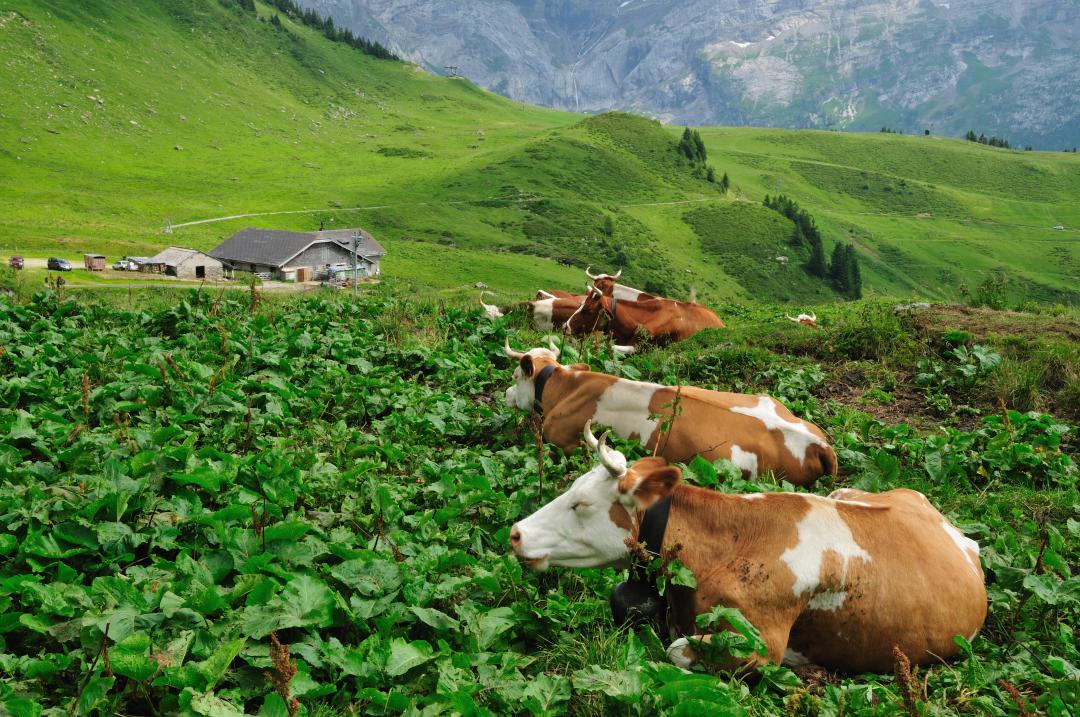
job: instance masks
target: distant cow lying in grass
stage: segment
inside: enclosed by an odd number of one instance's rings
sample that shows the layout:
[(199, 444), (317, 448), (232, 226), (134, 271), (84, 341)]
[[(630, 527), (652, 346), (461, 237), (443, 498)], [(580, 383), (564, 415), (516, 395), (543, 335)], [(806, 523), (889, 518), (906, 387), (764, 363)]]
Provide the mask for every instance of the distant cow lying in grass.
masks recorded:
[[(628, 468), (624, 455), (606, 446), (606, 433), (597, 446), (601, 464), (577, 479), (566, 492), (511, 528), (510, 545), (527, 566), (540, 571), (550, 566), (582, 568), (626, 565), (632, 555), (626, 541), (641, 538), (643, 521), (663, 521), (658, 530), (650, 526), (647, 533), (658, 535), (660, 545), (646, 546), (657, 553), (681, 544), (678, 559), (696, 575), (696, 590), (670, 585), (666, 595), (668, 625), (676, 638), (666, 650), (673, 663), (688, 668), (703, 651), (684, 636), (695, 636), (706, 643), (711, 635), (700, 635), (694, 619), (717, 606), (737, 608), (759, 630), (767, 651), (746, 661), (753, 666), (769, 660), (794, 665), (810, 663), (848, 672), (887, 672), (894, 666), (894, 645), (914, 664), (928, 664), (957, 655), (956, 634), (973, 640), (986, 617), (987, 601), (977, 544), (964, 536), (918, 492), (902, 489), (875, 494), (854, 490), (838, 490), (828, 498), (795, 493), (725, 494), (680, 484), (681, 471), (661, 458), (643, 458)], [(728, 670), (742, 666), (737, 662), (720, 665)]]
[(801, 313), (796, 317), (785, 315), (786, 319), (800, 325), (817, 328), (817, 320), (816, 313), (806, 314), (808, 313)]
[[(659, 443), (658, 454), (672, 461), (687, 462), (699, 454), (710, 461), (727, 457), (750, 478), (770, 469), (796, 485), (809, 485), (821, 475), (836, 475), (837, 459), (820, 428), (793, 415), (784, 405), (769, 396), (717, 392), (694, 387), (668, 387), (560, 365), (556, 348), (536, 348), (524, 353), (512, 350), (507, 342), (504, 348), (506, 355), (520, 362), (513, 375), (514, 384), (506, 390), (506, 402), (512, 406), (541, 413), (544, 439), (569, 452), (578, 446), (587, 421), (610, 426), (620, 438), (641, 440), (651, 450)], [(677, 401), (678, 414), (672, 419)]]
[(724, 324), (710, 309), (699, 304), (665, 299), (657, 299), (638, 301), (621, 301), (593, 286), (580, 306), (565, 323), (565, 332), (575, 334), (587, 333), (597, 330), (606, 330), (619, 344), (633, 344), (640, 338), (642, 332), (658, 345), (683, 340), (706, 328), (723, 328)]

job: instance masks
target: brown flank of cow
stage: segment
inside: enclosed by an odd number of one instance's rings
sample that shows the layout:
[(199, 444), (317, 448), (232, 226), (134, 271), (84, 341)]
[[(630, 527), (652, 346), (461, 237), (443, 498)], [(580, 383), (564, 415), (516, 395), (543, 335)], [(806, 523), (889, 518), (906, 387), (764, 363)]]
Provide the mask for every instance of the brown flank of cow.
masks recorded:
[[(607, 374), (563, 366), (550, 353), (536, 350), (523, 354), (507, 351), (519, 360), (519, 372), (515, 371), (515, 384), (507, 393), (508, 402), (523, 409), (531, 404), (535, 389), (530, 379), (549, 365), (556, 367), (547, 380), (541, 397), (543, 437), (568, 453), (577, 448), (587, 421), (610, 425), (621, 438), (641, 440), (651, 450), (660, 444), (657, 453), (670, 461), (687, 463), (699, 454), (707, 460), (732, 459), (749, 478), (769, 469), (796, 485), (807, 486), (823, 475), (837, 475), (837, 458), (823, 431), (812, 423), (801, 420), (775, 399), (755, 395), (721, 392), (686, 386), (676, 388), (622, 379)], [(807, 435), (795, 435), (804, 445), (802, 460), (787, 447), (789, 438), (781, 428), (770, 428), (757, 416), (731, 411), (736, 408), (751, 411), (766, 404), (776, 417)], [(614, 401), (613, 396), (640, 407), (635, 416)], [(629, 429), (637, 425), (655, 426), (648, 436)], [(522, 392), (527, 400), (515, 405), (510, 393)], [(676, 402), (679, 413), (671, 419)]]
[(724, 324), (713, 311), (699, 304), (665, 299), (654, 299), (642, 301), (616, 301), (614, 313), (612, 309), (612, 297), (604, 295), (601, 291), (593, 289), (566, 325), (567, 332), (576, 334), (596, 330), (602, 326), (620, 344), (633, 344), (639, 339), (639, 332), (643, 331), (658, 345), (684, 340), (706, 328), (723, 328)]
[[(678, 483), (680, 471), (658, 458), (645, 458), (633, 464), (619, 483), (620, 491), (633, 490), (638, 506), (634, 533), (646, 508), (669, 494), (672, 501), (663, 547), (682, 544), (678, 557), (696, 576), (697, 590), (675, 587), (668, 594), (672, 626), (683, 635), (696, 633), (694, 618), (718, 605), (738, 608), (759, 630), (768, 650), (753, 663), (793, 657), (847, 672), (887, 672), (892, 668), (894, 644), (915, 664), (929, 664), (958, 655), (954, 634), (972, 639), (984, 622), (987, 606), (983, 575), (976, 551), (959, 547), (945, 527), (947, 520), (920, 493), (903, 488), (877, 494), (849, 489), (837, 492), (842, 500), (790, 493), (752, 495), (724, 494)], [(830, 525), (838, 518), (849, 530), (852, 543), (869, 557), (847, 556), (828, 548), (827, 538), (813, 536), (815, 511), (821, 515), (820, 525)], [(797, 575), (788, 565), (809, 542), (806, 558), (814, 558), (814, 547), (822, 548), (812, 590), (796, 594)], [(693, 659), (692, 648), (686, 648), (682, 657)], [(817, 596), (825, 596), (823, 603), (813, 603)]]

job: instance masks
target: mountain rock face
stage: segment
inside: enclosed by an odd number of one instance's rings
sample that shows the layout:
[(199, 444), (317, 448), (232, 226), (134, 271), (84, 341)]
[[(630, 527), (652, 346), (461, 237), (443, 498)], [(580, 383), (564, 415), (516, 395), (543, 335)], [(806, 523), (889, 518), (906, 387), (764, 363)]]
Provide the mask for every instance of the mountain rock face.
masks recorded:
[(450, 66), (477, 83), (515, 99), (580, 112), (624, 109), (678, 124), (742, 124), (831, 129), (876, 130), (884, 126), (908, 132), (961, 135), (969, 129), (1050, 150), (1080, 144), (1080, 3), (1070, 0), (590, 0), (301, 0), (301, 4), (333, 17), (336, 23), (392, 47), (404, 57), (441, 74)]

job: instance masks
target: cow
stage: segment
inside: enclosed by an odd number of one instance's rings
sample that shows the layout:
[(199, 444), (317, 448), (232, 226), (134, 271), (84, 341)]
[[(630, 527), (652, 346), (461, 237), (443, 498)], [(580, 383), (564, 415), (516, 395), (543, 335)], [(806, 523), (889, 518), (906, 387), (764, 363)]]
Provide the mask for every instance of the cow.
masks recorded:
[(793, 317), (785, 315), (786, 319), (800, 325), (817, 328), (817, 320), (816, 313), (807, 314), (805, 313), (800, 313), (797, 317)]
[(524, 302), (535, 328), (540, 331), (547, 331), (557, 328), (563, 328), (566, 322), (578, 309), (582, 303), (581, 299), (569, 298), (547, 298)]
[(678, 560), (696, 575), (696, 589), (671, 585), (665, 595), (670, 642), (666, 652), (673, 663), (687, 669), (698, 659), (711, 636), (697, 627), (694, 619), (718, 606), (737, 608), (759, 631), (767, 649), (745, 660), (719, 663), (725, 669), (752, 667), (770, 661), (794, 666), (813, 664), (849, 673), (886, 672), (894, 668), (894, 645), (914, 664), (929, 664), (958, 655), (957, 634), (973, 641), (987, 616), (987, 598), (977, 543), (961, 534), (920, 492), (901, 488), (878, 494), (843, 488), (826, 497), (793, 493), (725, 494), (681, 483), (681, 471), (661, 457), (645, 457), (628, 466), (624, 455), (606, 445), (607, 433), (597, 443), (600, 464), (576, 479), (564, 493), (510, 528), (510, 547), (530, 569), (543, 570), (550, 566), (585, 568), (628, 565), (633, 543), (656, 535), (656, 545), (644, 545), (653, 554), (677, 550)]
[(558, 353), (541, 347), (518, 353), (505, 342), (504, 354), (520, 363), (513, 372), (513, 384), (504, 392), (507, 405), (541, 414), (543, 438), (570, 454), (580, 443), (583, 428), (589, 421), (610, 426), (618, 437), (640, 441), (670, 461), (687, 463), (698, 454), (711, 462), (721, 458), (730, 459), (750, 479), (769, 469), (795, 485), (807, 486), (823, 475), (837, 475), (837, 458), (820, 427), (795, 417), (782, 403), (766, 395), (728, 393), (687, 386), (672, 387), (620, 378), (611, 375), (558, 364)]
[(613, 296), (605, 296), (597, 287), (589, 287), (587, 297), (565, 323), (564, 329), (569, 334), (578, 334), (594, 331), (606, 319), (607, 332), (620, 344), (636, 343), (642, 331), (651, 337), (653, 342), (660, 345), (685, 339), (706, 328), (724, 328), (724, 323), (709, 309), (699, 304), (663, 299), (656, 299), (637, 301), (619, 301)]
[(586, 270), (586, 275), (593, 280), (593, 286), (599, 289), (607, 296), (613, 296), (620, 301), (641, 301), (661, 298), (631, 287), (616, 283), (622, 272), (622, 269), (614, 275), (606, 274), (593, 275), (590, 271), (591, 265)]
[(484, 303), (484, 294), (493, 293), (489, 291), (481, 291), (479, 298), (479, 302), (484, 311), (487, 318), (495, 320), (493, 319), (503, 318), (503, 313), (498, 306)]

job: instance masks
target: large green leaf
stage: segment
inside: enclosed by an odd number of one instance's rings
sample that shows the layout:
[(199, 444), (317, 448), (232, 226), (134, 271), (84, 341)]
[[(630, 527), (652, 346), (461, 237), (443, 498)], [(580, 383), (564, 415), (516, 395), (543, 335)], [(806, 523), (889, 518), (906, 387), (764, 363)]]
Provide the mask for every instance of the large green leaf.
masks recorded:
[(402, 675), (411, 669), (425, 663), (433, 658), (434, 654), (430, 645), (422, 640), (407, 642), (400, 638), (395, 638), (390, 645), (390, 654), (386, 667), (386, 674), (391, 677), (396, 677)]
[(114, 645), (110, 650), (110, 662), (114, 673), (139, 681), (145, 681), (154, 675), (158, 668), (158, 663), (148, 657), (151, 646), (150, 637), (144, 632), (136, 632)]

